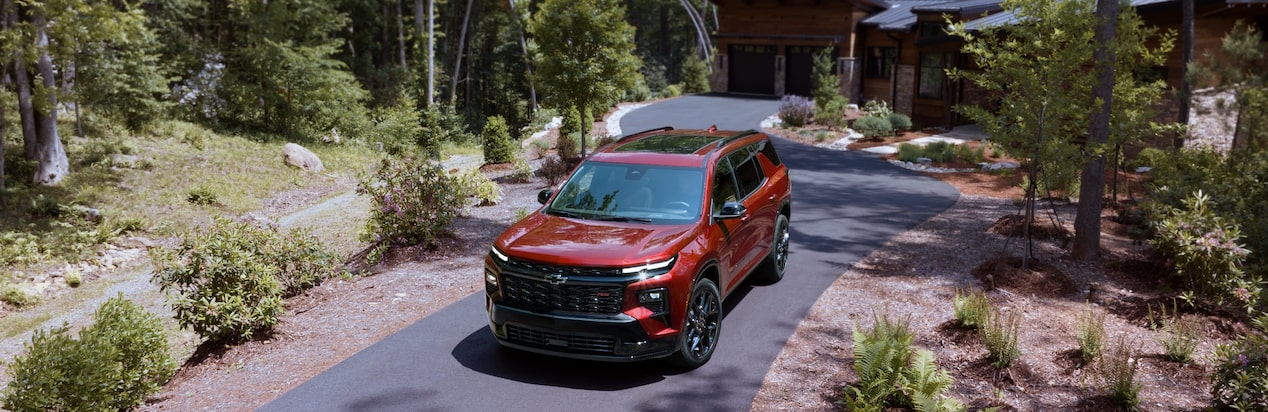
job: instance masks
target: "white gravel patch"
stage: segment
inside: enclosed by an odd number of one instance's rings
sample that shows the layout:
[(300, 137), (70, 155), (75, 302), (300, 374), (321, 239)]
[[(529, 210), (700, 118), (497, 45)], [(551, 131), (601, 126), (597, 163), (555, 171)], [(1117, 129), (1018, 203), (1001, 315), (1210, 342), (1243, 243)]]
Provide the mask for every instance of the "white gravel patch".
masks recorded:
[(649, 105), (649, 103), (631, 103), (629, 104), (619, 104), (617, 110), (614, 112), (606, 119), (607, 135), (612, 136), (620, 136), (623, 134), (620, 126), (620, 119), (626, 114), (630, 112)]

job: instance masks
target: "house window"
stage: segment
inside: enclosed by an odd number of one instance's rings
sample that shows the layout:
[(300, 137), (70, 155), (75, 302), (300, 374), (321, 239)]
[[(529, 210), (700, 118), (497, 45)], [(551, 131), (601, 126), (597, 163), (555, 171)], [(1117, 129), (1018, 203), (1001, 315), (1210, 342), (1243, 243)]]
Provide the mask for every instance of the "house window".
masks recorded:
[(948, 36), (944, 27), (944, 23), (933, 21), (926, 21), (924, 22), (920, 22), (919, 26), (920, 30), (920, 37), (921, 39), (933, 37)]
[(944, 86), (946, 79), (946, 74), (945, 69), (948, 65), (950, 61), (950, 53), (920, 53), (920, 62), (918, 92), (918, 96), (922, 98), (935, 99), (942, 99)]
[(866, 76), (870, 78), (890, 78), (897, 58), (897, 48), (893, 47), (868, 47), (868, 56)]
[(1134, 77), (1139, 81), (1143, 83), (1153, 83), (1159, 81), (1165, 81), (1168, 77), (1168, 69), (1163, 66), (1151, 66), (1153, 67), (1141, 68), (1134, 73)]

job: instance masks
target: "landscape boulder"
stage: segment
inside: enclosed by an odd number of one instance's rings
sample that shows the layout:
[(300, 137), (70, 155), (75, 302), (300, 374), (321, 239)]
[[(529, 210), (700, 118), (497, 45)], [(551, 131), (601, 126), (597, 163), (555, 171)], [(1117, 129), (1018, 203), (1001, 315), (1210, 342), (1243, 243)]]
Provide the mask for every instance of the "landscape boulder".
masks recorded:
[(319, 172), (325, 170), (322, 161), (311, 151), (297, 144), (291, 143), (287, 143), (284, 147), (284, 162), (288, 165), (310, 172)]

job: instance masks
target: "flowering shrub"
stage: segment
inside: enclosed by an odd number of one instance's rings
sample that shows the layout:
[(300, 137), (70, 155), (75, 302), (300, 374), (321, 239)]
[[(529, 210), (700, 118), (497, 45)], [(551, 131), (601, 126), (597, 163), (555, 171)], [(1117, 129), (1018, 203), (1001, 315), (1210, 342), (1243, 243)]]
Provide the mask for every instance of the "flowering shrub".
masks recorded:
[(1241, 238), (1239, 225), (1214, 214), (1208, 197), (1200, 190), (1184, 200), (1182, 208), (1161, 207), (1159, 219), (1155, 224), (1156, 235), (1150, 242), (1166, 256), (1184, 281), (1196, 292), (1222, 305), (1231, 300), (1249, 310), (1255, 306), (1260, 295), (1260, 282), (1258, 278), (1243, 272), (1242, 262), (1250, 252), (1237, 243)]
[(1212, 401), (1217, 410), (1256, 410), (1268, 404), (1268, 315), (1263, 315), (1254, 322), (1257, 329), (1249, 332), (1228, 345), (1217, 345), (1214, 358), (1217, 363), (1213, 374)]
[(448, 175), (437, 165), (421, 159), (389, 159), (384, 159), (379, 169), (374, 175), (362, 180), (358, 187), (358, 193), (365, 194), (371, 199), (373, 207), (362, 238), (380, 245), (392, 244), (403, 245), (426, 244), (432, 243), (441, 235), (447, 232), (451, 223), (462, 212), (466, 199), (469, 195), (469, 186), (460, 178)]
[(815, 106), (813, 101), (803, 96), (789, 95), (785, 95), (781, 100), (778, 116), (782, 122), (789, 126), (796, 127), (801, 127), (809, 122), (814, 112)]

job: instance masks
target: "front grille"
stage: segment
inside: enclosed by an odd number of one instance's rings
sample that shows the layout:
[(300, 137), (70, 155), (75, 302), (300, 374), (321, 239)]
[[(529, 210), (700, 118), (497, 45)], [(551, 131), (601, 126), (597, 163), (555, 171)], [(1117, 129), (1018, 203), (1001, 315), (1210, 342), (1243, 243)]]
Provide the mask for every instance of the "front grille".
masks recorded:
[(511, 259), (505, 263), (504, 270), (533, 275), (558, 274), (565, 276), (617, 277), (624, 275), (619, 268), (593, 268), (549, 265), (526, 261), (518, 259)]
[(538, 346), (557, 348), (565, 348), (570, 351), (591, 352), (609, 354), (613, 354), (616, 344), (616, 339), (565, 334), (519, 326), (514, 324), (507, 324), (506, 328), (508, 340)]
[(504, 275), (502, 278), (503, 304), (510, 306), (533, 310), (559, 310), (590, 313), (609, 314), (620, 313), (622, 309), (624, 285), (591, 285), (569, 284), (553, 285), (542, 280), (531, 279), (512, 275)]

